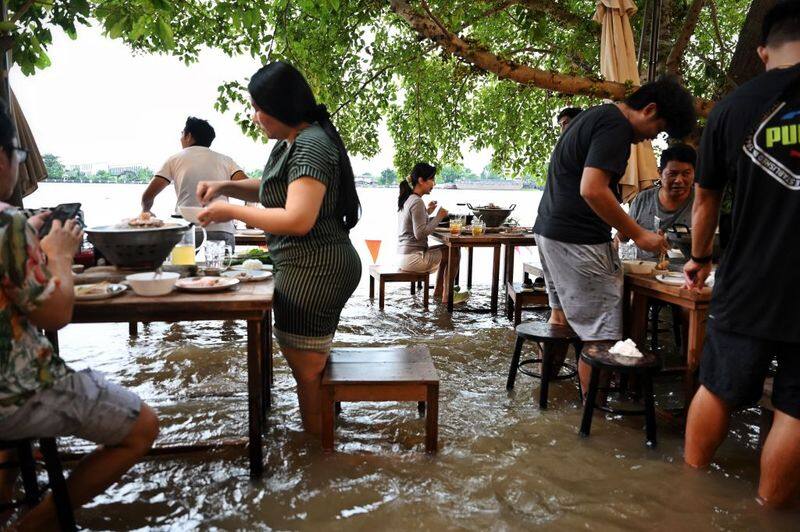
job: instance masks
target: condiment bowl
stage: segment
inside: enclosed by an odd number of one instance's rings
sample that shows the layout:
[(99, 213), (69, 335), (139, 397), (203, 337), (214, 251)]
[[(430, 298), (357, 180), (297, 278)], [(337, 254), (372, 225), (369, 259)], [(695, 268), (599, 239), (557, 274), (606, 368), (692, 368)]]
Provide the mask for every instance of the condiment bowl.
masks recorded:
[(144, 272), (128, 275), (126, 279), (135, 293), (140, 296), (149, 297), (161, 296), (171, 293), (176, 282), (181, 274), (174, 272)]

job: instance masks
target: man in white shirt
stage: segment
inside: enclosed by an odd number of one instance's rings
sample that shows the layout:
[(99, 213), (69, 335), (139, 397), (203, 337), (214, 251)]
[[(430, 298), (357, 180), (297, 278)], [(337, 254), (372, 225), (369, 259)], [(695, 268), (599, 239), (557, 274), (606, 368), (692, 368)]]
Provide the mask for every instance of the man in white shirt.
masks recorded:
[[(174, 185), (177, 197), (177, 206), (201, 207), (196, 195), (196, 186), (201, 181), (222, 181), (247, 179), (246, 175), (230, 157), (213, 151), (209, 148), (215, 137), (214, 129), (207, 121), (193, 117), (188, 117), (180, 139), (183, 149), (169, 158), (155, 175), (142, 196), (141, 203), (143, 212), (150, 212), (156, 196), (171, 183)], [(224, 240), (229, 248), (235, 245), (233, 222), (211, 224), (206, 227), (209, 240)], [(226, 196), (219, 199), (227, 202)]]

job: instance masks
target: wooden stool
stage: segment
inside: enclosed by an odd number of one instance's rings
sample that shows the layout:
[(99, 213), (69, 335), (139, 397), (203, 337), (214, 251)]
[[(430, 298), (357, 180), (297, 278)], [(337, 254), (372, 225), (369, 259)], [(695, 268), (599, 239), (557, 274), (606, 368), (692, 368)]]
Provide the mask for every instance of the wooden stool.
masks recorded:
[(523, 283), (515, 283), (507, 282), (507, 315), (508, 319), (513, 321), (515, 327), (520, 324), (522, 310), (537, 307), (548, 307), (549, 303), (548, 295), (546, 291), (526, 290)]
[[(22, 440), (0, 441), (0, 450), (16, 450), (16, 460), (0, 464), (1, 469), (12, 469), (19, 468), (22, 477), (24, 490), (24, 498), (19, 502), (0, 503), (0, 512), (24, 506), (31, 508), (37, 505), (42, 497), (42, 490), (38, 484), (36, 472), (36, 464), (33, 454), (32, 438)], [(48, 486), (52, 491), (60, 530), (67, 531), (77, 530), (66, 484), (64, 477), (55, 439), (51, 438), (41, 438), (39, 443), (49, 481)]]
[(435, 453), (438, 448), (438, 404), (439, 378), (427, 347), (417, 346), (408, 348), (397, 348), (336, 349), (332, 351), (323, 375), (321, 387), (322, 437), (323, 451), (333, 452), (335, 410), (337, 402), (378, 401), (417, 401), (420, 413), (426, 412), (426, 452)]
[[(507, 390), (512, 390), (515, 382), (517, 371), (541, 380), (539, 405), (542, 410), (547, 408), (548, 393), (550, 380), (560, 380), (572, 378), (577, 374), (577, 367), (566, 365), (571, 371), (567, 374), (554, 377), (550, 376), (552, 364), (552, 348), (557, 345), (566, 346), (575, 345), (576, 354), (582, 351), (582, 343), (571, 327), (540, 322), (527, 322), (516, 327), (517, 337), (515, 349), (511, 362), (507, 383)], [(522, 347), (526, 339), (535, 342), (539, 347), (541, 358), (535, 358), (520, 360)], [(541, 374), (526, 370), (524, 365), (541, 363)]]
[(385, 294), (385, 284), (391, 282), (410, 282), (411, 292), (413, 296), (416, 292), (416, 286), (417, 282), (423, 282), (423, 301), (424, 309), (428, 311), (429, 305), (429, 279), (430, 273), (422, 273), (402, 271), (392, 267), (377, 265), (369, 265), (369, 298), (374, 300), (375, 284), (377, 282), (379, 286), (379, 309), (384, 310)]
[[(626, 357), (608, 353), (612, 343), (605, 342), (588, 345), (581, 355), (581, 359), (591, 367), (591, 377), (580, 429), (580, 435), (587, 438), (590, 434), (593, 413), (595, 408), (617, 415), (644, 415), (646, 424), (646, 446), (653, 448), (657, 446), (654, 400), (652, 385), (652, 374), (658, 371), (660, 366), (658, 358), (652, 354), (646, 352), (642, 358)], [(641, 410), (627, 410), (613, 409), (596, 405), (601, 370), (608, 370), (625, 374), (635, 374), (642, 382), (645, 407)]]

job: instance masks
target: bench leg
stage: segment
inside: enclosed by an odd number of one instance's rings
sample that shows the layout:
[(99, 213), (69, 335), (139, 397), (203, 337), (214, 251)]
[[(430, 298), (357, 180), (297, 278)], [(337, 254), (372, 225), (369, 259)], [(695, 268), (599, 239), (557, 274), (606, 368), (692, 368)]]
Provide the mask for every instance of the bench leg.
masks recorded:
[(515, 350), (513, 354), (509, 371), (507, 383), (507, 390), (511, 390), (513, 389), (520, 359), (522, 347), (525, 341), (523, 337), (519, 336), (518, 335), (515, 346)]
[(371, 300), (374, 299), (375, 281), (374, 277), (370, 274), (369, 281), (369, 297)]
[(540, 396), (539, 401), (539, 405), (542, 410), (547, 409), (548, 396), (549, 390), (549, 384), (552, 362), (552, 353), (551, 346), (545, 343), (541, 348), (541, 355), (542, 359), (541, 370)]
[(514, 306), (514, 328), (521, 323), (522, 303), (522, 299), (518, 298)]
[(424, 417), (425, 416), (426, 408), (426, 402), (424, 401), (419, 401), (417, 405), (418, 411), (420, 417)]
[(410, 284), (411, 295), (415, 295), (416, 293), (416, 282), (414, 281), (413, 280)]
[(580, 430), (580, 435), (583, 437), (589, 437), (591, 428), (593, 412), (598, 392), (599, 384), (600, 371), (597, 367), (592, 367), (588, 393), (586, 399)]
[(35, 461), (33, 455), (32, 445), (30, 439), (21, 443), (17, 448), (17, 459), (19, 463), (19, 467), (23, 482), (26, 503), (31, 508), (37, 504), (41, 498), (41, 492), (37, 481)]
[(652, 377), (649, 373), (643, 376), (643, 385), (645, 397), (645, 410), (646, 432), (646, 444), (648, 448), (654, 448), (657, 446), (656, 423), (654, 404), (654, 399), (652, 383)]
[(329, 453), (333, 452), (334, 448), (334, 417), (335, 413), (334, 390), (333, 386), (323, 386), (321, 389), (321, 411), (322, 423), (321, 432), (322, 448), (324, 452)]
[(423, 300), (424, 309), (427, 311), (429, 308), (429, 299), (430, 295), (429, 290), (429, 285), (430, 281), (429, 279), (429, 275), (426, 275), (423, 282), (423, 287), (424, 291)]
[(134, 321), (133, 322), (129, 322), (129, 336), (134, 337), (138, 336), (138, 323)]
[(384, 309), (385, 297), (385, 282), (381, 277), (379, 284), (379, 310), (383, 310)]
[(49, 438), (44, 438), (40, 440), (40, 446), (44, 459), (51, 491), (56, 508), (57, 518), (59, 524), (62, 531), (72, 531), (77, 530), (75, 523), (66, 481), (64, 477), (63, 470), (57, 449), (55, 439)]
[(426, 437), (426, 451), (429, 453), (436, 453), (438, 450), (438, 406), (439, 384), (429, 384), (427, 388)]

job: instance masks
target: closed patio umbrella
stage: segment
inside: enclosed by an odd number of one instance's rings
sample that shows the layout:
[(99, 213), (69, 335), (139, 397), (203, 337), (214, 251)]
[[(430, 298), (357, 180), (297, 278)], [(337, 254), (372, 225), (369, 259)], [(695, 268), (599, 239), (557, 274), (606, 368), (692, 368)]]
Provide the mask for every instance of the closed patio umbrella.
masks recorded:
[[(633, 0), (598, 0), (594, 20), (602, 25), (601, 38), (601, 73), (606, 80), (624, 83), (630, 81), (636, 86), (641, 85), (632, 30), (629, 17), (637, 13), (637, 8)], [(640, 191), (651, 187), (659, 178), (657, 166), (651, 143), (648, 141), (632, 146), (631, 154), (626, 172), (620, 182), (623, 201), (631, 201)]]
[(28, 151), (28, 156), (26, 162), (20, 166), (17, 189), (22, 198), (34, 192), (38, 187), (38, 182), (47, 178), (48, 174), (42, 157), (39, 151), (32, 133), (25, 117), (14, 93), (11, 90), (11, 102), (10, 107), (11, 113), (15, 120), (20, 147)]

